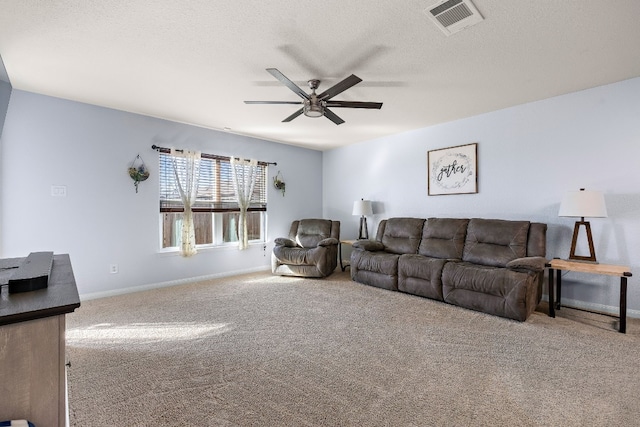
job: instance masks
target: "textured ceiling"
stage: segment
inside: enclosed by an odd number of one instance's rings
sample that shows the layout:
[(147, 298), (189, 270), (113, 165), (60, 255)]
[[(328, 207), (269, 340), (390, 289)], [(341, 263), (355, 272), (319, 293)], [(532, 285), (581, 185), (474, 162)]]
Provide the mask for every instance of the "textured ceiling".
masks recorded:
[[(638, 53), (640, 0), (474, 0), (485, 20), (447, 38), (423, 12), (437, 1), (326, 0), (321, 2), (298, 0), (259, 1), (177, 0), (0, 0), (0, 52), (14, 88), (202, 126), (322, 150), (358, 142), (640, 76), (640, 57)], [(364, 81), (339, 95), (334, 100), (384, 102), (381, 110), (333, 109), (347, 123), (337, 126), (326, 118), (299, 117), (289, 123), (280, 122), (299, 107), (292, 105), (245, 105), (244, 100), (298, 101), (298, 97), (264, 70), (275, 67), (304, 89), (309, 78), (321, 79), (320, 92), (353, 73)]]

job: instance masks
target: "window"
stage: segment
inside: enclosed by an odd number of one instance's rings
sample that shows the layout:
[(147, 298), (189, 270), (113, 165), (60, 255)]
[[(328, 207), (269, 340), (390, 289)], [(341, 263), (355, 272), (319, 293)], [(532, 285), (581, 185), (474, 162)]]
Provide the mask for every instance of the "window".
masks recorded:
[[(238, 242), (237, 225), (240, 210), (235, 198), (230, 160), (226, 157), (202, 153), (199, 178), (195, 204), (192, 208), (197, 245), (221, 245)], [(177, 164), (177, 174), (185, 174), (185, 158), (171, 156), (168, 149), (159, 149), (160, 208), (162, 248), (178, 247), (180, 244), (182, 220), (184, 208), (179, 192), (173, 164)], [(258, 176), (252, 197), (252, 201), (247, 213), (247, 228), (250, 241), (264, 241), (267, 208), (266, 193), (267, 163), (258, 162)]]

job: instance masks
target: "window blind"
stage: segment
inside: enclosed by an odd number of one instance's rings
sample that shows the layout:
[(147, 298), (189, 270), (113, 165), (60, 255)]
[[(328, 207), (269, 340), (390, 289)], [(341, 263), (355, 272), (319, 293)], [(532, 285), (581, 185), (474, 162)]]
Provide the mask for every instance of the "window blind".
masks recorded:
[[(231, 212), (240, 211), (235, 195), (231, 170), (230, 160), (226, 157), (202, 153), (201, 157), (200, 172), (196, 197), (196, 201), (192, 207), (192, 212)], [(186, 159), (181, 157), (175, 157), (159, 151), (160, 212), (184, 212), (184, 207), (178, 189), (178, 185), (173, 165), (174, 161), (177, 166), (177, 174), (186, 174)], [(267, 174), (267, 164), (259, 161), (258, 168), (258, 177), (248, 211), (267, 211), (267, 188), (266, 184)]]

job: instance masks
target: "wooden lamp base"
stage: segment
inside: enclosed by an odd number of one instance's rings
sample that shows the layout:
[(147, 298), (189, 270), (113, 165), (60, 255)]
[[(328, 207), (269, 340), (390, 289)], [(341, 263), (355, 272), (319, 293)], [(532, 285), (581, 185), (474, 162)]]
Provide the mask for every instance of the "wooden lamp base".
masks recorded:
[[(591, 232), (590, 223), (582, 218), (581, 221), (576, 221), (574, 229), (571, 248), (569, 258), (569, 260), (597, 263), (593, 241)], [(581, 226), (585, 226), (587, 237), (589, 249), (589, 256), (581, 256), (575, 254), (576, 250), (576, 246), (580, 228)]]
[(366, 218), (365, 216), (361, 216), (360, 220), (359, 235), (358, 240), (365, 240), (369, 239), (367, 224)]

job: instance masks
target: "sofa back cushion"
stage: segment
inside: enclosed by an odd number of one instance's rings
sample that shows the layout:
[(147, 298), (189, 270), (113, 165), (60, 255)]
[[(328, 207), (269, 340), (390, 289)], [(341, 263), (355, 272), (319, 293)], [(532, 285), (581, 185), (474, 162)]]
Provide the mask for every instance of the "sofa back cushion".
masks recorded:
[(531, 222), (529, 230), (527, 248), (527, 256), (533, 256), (546, 257), (546, 238), (547, 224), (541, 223)]
[(385, 223), (380, 225), (385, 228), (379, 231), (378, 235), (381, 235), (381, 242), (384, 244), (386, 252), (398, 254), (416, 254), (421, 238), (424, 223), (425, 219), (413, 218), (389, 218)]
[(526, 221), (517, 221), (490, 219), (482, 219), (474, 218), (469, 221), (463, 254), (463, 261), (490, 266), (505, 267), (508, 262), (514, 259), (526, 256), (527, 252), (527, 240), (530, 222)]
[(443, 259), (461, 259), (463, 255), (463, 251), (468, 223), (470, 219), (438, 218), (429, 218), (425, 223), (423, 228), (422, 239), (419, 248), (418, 253), (425, 256)]
[(301, 246), (305, 248), (312, 248), (317, 246), (319, 242), (327, 238), (332, 237), (332, 227), (334, 227), (334, 221), (323, 219), (303, 219), (299, 221), (294, 221), (291, 231), (294, 235), (293, 239)]

